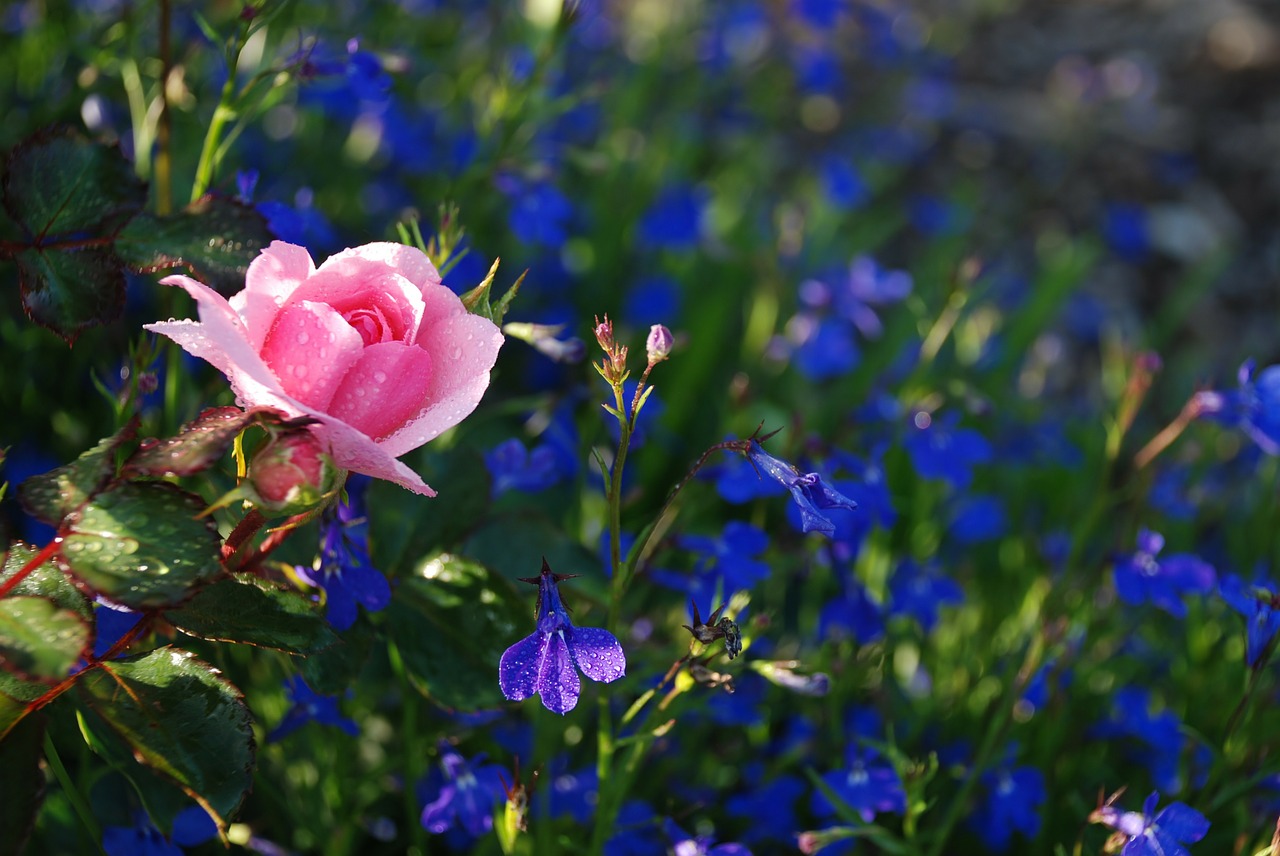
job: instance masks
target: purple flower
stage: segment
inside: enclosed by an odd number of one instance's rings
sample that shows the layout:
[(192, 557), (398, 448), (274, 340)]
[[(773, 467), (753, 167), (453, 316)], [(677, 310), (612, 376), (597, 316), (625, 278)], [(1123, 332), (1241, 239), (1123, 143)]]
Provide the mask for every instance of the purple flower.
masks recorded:
[(602, 628), (575, 628), (560, 598), (557, 585), (565, 576), (552, 573), (544, 557), (540, 577), (522, 579), (540, 586), (536, 609), (537, 627), (534, 633), (507, 649), (500, 661), (499, 684), (506, 698), (517, 702), (539, 693), (545, 708), (564, 715), (576, 706), (580, 693), (579, 669), (593, 680), (608, 683), (625, 675), (625, 655), (616, 637)]
[(494, 805), (504, 799), (505, 790), (497, 764), (481, 764), (485, 757), (482, 753), (468, 761), (443, 740), (440, 745), (442, 778), (434, 775), (429, 779), (426, 791), (427, 795), (436, 794), (425, 806), (421, 815), (421, 825), (431, 833), (440, 834), (457, 824), (473, 837), (478, 837), (491, 830)]
[(671, 842), (673, 856), (751, 856), (751, 851), (742, 845), (734, 843), (714, 844), (713, 840), (705, 836), (691, 836), (686, 833), (672, 821), (666, 820), (664, 825), (666, 833)]
[(913, 287), (911, 275), (905, 272), (881, 268), (873, 259), (867, 256), (858, 256), (851, 261), (847, 279), (835, 292), (835, 305), (839, 314), (851, 321), (863, 335), (869, 338), (878, 338), (883, 331), (883, 326), (874, 307), (887, 304), (900, 302), (909, 296)]
[(539, 492), (561, 481), (565, 475), (561, 470), (559, 457), (555, 449), (545, 443), (529, 451), (518, 438), (509, 438), (485, 454), (485, 462), (492, 479), (491, 494), (495, 498), (510, 490), (532, 493)]
[(913, 419), (914, 430), (910, 430), (904, 443), (916, 471), (922, 478), (941, 478), (957, 489), (965, 489), (972, 480), (972, 465), (989, 461), (992, 456), (991, 446), (981, 434), (970, 429), (955, 428), (956, 414), (951, 414), (941, 419), (933, 419), (928, 413), (920, 412)]
[(318, 571), (298, 565), (296, 572), (306, 583), (325, 589), (328, 622), (338, 631), (346, 630), (354, 624), (357, 614), (356, 603), (362, 603), (368, 611), (378, 611), (386, 607), (390, 601), (391, 593), (388, 581), (372, 564), (369, 553), (367, 519), (364, 515), (363, 493), (369, 481), (368, 477), (352, 477), (347, 484), (348, 500), (326, 510), (322, 532), (321, 552)]
[(1114, 581), (1119, 598), (1129, 604), (1140, 604), (1148, 601), (1177, 617), (1185, 617), (1186, 609), (1181, 597), (1188, 593), (1207, 593), (1216, 583), (1216, 573), (1210, 565), (1197, 557), (1187, 554), (1177, 554), (1157, 560), (1157, 555), (1165, 545), (1163, 535), (1142, 528), (1138, 537), (1138, 551), (1131, 556), (1116, 562), (1114, 569)]
[(109, 856), (182, 856), (185, 847), (195, 847), (210, 840), (218, 834), (216, 824), (204, 809), (198, 806), (190, 806), (176, 815), (171, 836), (167, 837), (155, 826), (144, 810), (135, 812), (133, 826), (109, 826), (103, 829), (102, 850)]
[(338, 698), (331, 696), (323, 696), (315, 693), (300, 676), (293, 676), (287, 680), (285, 685), (292, 705), (281, 721), (266, 737), (266, 743), (276, 742), (309, 722), (337, 727), (353, 737), (359, 734), (359, 728), (354, 721), (341, 715), (338, 706)]
[(829, 535), (835, 531), (834, 522), (819, 512), (823, 509), (842, 508), (853, 509), (857, 507), (855, 502), (827, 485), (818, 473), (800, 473), (796, 467), (766, 453), (757, 441), (753, 440), (746, 456), (760, 472), (790, 490), (801, 514), (802, 532), (819, 531)]
[(1122, 856), (1190, 856), (1185, 845), (1201, 841), (1211, 825), (1201, 813), (1181, 802), (1173, 802), (1157, 814), (1153, 814), (1159, 797), (1158, 792), (1154, 792), (1145, 800), (1142, 813), (1121, 811), (1109, 803), (1098, 808), (1090, 816), (1090, 821), (1107, 825), (1119, 831), (1127, 839), (1121, 852)]

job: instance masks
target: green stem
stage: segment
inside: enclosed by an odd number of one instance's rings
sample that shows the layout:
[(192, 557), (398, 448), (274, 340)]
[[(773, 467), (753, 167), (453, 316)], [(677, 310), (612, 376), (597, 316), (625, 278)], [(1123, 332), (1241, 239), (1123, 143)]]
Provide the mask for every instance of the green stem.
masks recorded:
[(388, 643), (388, 655), (392, 669), (398, 680), (401, 692), (401, 737), (405, 754), (403, 791), (404, 809), (410, 832), (411, 847), (408, 852), (412, 854), (426, 854), (427, 842), (425, 830), (419, 820), (420, 809), (417, 803), (416, 784), (422, 777), (423, 773), (420, 764), (423, 754), (418, 744), (417, 711), (418, 693), (410, 681), (398, 648), (394, 643)]
[(172, 201), (171, 118), (167, 97), (169, 78), (172, 72), (171, 49), (170, 45), (171, 15), (170, 0), (159, 0), (159, 57), (161, 65), (160, 88), (158, 95), (160, 106), (156, 129), (156, 151), (154, 163), (154, 176), (156, 193), (155, 208), (157, 215), (164, 216), (171, 213)]
[(55, 745), (47, 732), (44, 736), (44, 750), (47, 763), (65, 794), (73, 809), (83, 824), (97, 851), (102, 854), (102, 832), (86, 799), (69, 775), (58, 754)]
[(204, 196), (211, 184), (219, 159), (217, 155), (222, 131), (228, 121), (239, 115), (233, 105), (236, 98), (236, 68), (241, 48), (244, 42), (244, 30), (240, 31), (234, 45), (227, 55), (227, 78), (222, 88), (218, 105), (215, 109), (205, 136), (192, 188), (190, 202), (194, 203)]

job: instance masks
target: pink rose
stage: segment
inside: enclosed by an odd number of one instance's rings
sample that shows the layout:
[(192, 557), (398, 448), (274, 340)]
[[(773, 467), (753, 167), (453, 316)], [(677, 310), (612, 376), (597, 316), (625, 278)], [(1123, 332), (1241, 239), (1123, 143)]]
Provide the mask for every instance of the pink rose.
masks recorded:
[(241, 406), (270, 405), (292, 416), (311, 416), (319, 422), (312, 428), (338, 467), (395, 482), (418, 494), (435, 495), (419, 476), (396, 458), (436, 437), (472, 412), (485, 391), (503, 336), (493, 322), (468, 312), (422, 252), (395, 243), (376, 243), (342, 251), (316, 268), (306, 249), (276, 240), (248, 267), (245, 288), (228, 301), (209, 287), (186, 276), (169, 276), (160, 282), (183, 287), (197, 302), (200, 321), (174, 320), (145, 325), (148, 330), (167, 336), (193, 355), (209, 362), (227, 376)]

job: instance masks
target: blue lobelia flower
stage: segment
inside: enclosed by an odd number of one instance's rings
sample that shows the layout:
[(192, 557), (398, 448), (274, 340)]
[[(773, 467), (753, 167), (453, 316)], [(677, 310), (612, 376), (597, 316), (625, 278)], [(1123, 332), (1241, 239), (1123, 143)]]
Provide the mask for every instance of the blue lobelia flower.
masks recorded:
[(1238, 373), (1239, 390), (1226, 392), (1208, 391), (1197, 393), (1195, 400), (1199, 408), (1199, 413), (1220, 422), (1234, 425), (1251, 437), (1264, 452), (1271, 455), (1280, 455), (1280, 365), (1268, 367), (1255, 375), (1256, 362), (1251, 359), (1242, 364)]
[(1121, 851), (1122, 856), (1188, 856), (1189, 852), (1185, 845), (1201, 841), (1211, 825), (1201, 813), (1181, 802), (1173, 802), (1158, 813), (1154, 813), (1159, 797), (1158, 792), (1154, 792), (1145, 800), (1142, 813), (1121, 811), (1109, 803), (1101, 806), (1090, 815), (1090, 821), (1107, 825), (1119, 831), (1127, 839)]
[(1155, 558), (1164, 546), (1164, 536), (1143, 528), (1138, 534), (1138, 550), (1132, 556), (1116, 561), (1114, 568), (1114, 583), (1120, 599), (1129, 604), (1140, 604), (1148, 601), (1176, 617), (1185, 617), (1186, 609), (1182, 599), (1187, 593), (1208, 593), (1216, 584), (1216, 572), (1208, 563), (1190, 554), (1177, 554), (1160, 559)]
[(433, 775), (427, 782), (426, 796), (429, 800), (421, 813), (421, 825), (431, 833), (441, 834), (456, 824), (475, 838), (491, 830), (494, 806), (505, 798), (505, 790), (498, 765), (481, 763), (486, 759), (483, 753), (468, 761), (443, 740), (440, 744), (442, 777)]
[(546, 444), (542, 444), (529, 451), (518, 438), (510, 438), (486, 453), (484, 459), (492, 479), (491, 494), (495, 498), (510, 490), (532, 493), (541, 491), (559, 482), (563, 475), (559, 468), (559, 460), (555, 450)]
[(307, 583), (325, 590), (328, 622), (337, 630), (346, 630), (354, 624), (357, 614), (357, 601), (371, 612), (386, 608), (392, 595), (388, 581), (372, 564), (369, 552), (367, 519), (364, 515), (363, 493), (369, 481), (369, 477), (352, 477), (347, 484), (348, 500), (325, 510), (318, 570), (300, 566), (296, 567), (297, 574)]
[(944, 576), (936, 567), (919, 565), (911, 560), (904, 560), (895, 571), (889, 583), (891, 613), (895, 615), (905, 615), (915, 619), (926, 633), (930, 632), (936, 622), (940, 607), (962, 603), (965, 594), (957, 582)]
[(792, 494), (801, 514), (803, 532), (818, 531), (830, 535), (835, 531), (834, 523), (820, 512), (824, 509), (842, 508), (853, 509), (857, 507), (856, 503), (824, 482), (818, 473), (802, 473), (794, 466), (770, 455), (754, 439), (746, 456), (757, 470), (788, 489)]
[(751, 856), (751, 851), (741, 844), (733, 843), (715, 844), (713, 840), (705, 836), (690, 836), (672, 821), (668, 819), (664, 821), (664, 830), (671, 843), (671, 852), (676, 856)]
[[(839, 800), (858, 812), (865, 822), (870, 823), (878, 812), (904, 812), (906, 799), (899, 775), (892, 766), (884, 762), (874, 750), (857, 749), (850, 752), (848, 769), (834, 771), (823, 776), (823, 780)], [(813, 811), (820, 817), (826, 817), (836, 813), (836, 809), (819, 789), (813, 796)]]
[(1017, 831), (1032, 839), (1039, 833), (1040, 821), (1039, 810), (1047, 798), (1043, 774), (1034, 767), (1024, 766), (1015, 768), (1001, 768), (982, 776), (987, 789), (986, 799), (973, 813), (971, 823), (986, 845), (988, 852), (1002, 852), (1008, 849), (1013, 832)]
[(955, 427), (958, 416), (953, 413), (936, 420), (929, 413), (919, 412), (913, 418), (914, 430), (909, 431), (904, 443), (916, 471), (922, 478), (941, 478), (957, 489), (964, 489), (972, 481), (972, 466), (992, 459), (992, 449), (987, 439), (974, 430)]
[(338, 705), (339, 699), (333, 696), (321, 696), (310, 688), (300, 676), (293, 676), (287, 680), (285, 685), (292, 705), (281, 721), (266, 737), (266, 743), (276, 742), (309, 722), (337, 727), (353, 737), (359, 734), (359, 729), (355, 721), (341, 715)]
[(135, 812), (132, 826), (108, 826), (103, 829), (102, 850), (109, 856), (182, 856), (185, 847), (194, 847), (213, 839), (217, 834), (217, 826), (205, 810), (198, 806), (191, 806), (178, 813), (174, 819), (172, 835), (167, 837), (156, 827), (144, 810)]
[(521, 579), (540, 586), (536, 608), (537, 628), (534, 633), (507, 649), (499, 664), (499, 685), (507, 700), (520, 701), (538, 693), (546, 709), (564, 715), (576, 706), (580, 693), (579, 669), (593, 680), (608, 683), (625, 675), (625, 655), (616, 637), (603, 628), (575, 628), (559, 596), (557, 584), (568, 576), (553, 574), (544, 557), (540, 577)]
[(1247, 620), (1247, 662), (1250, 667), (1255, 667), (1270, 644), (1280, 630), (1280, 613), (1277, 609), (1277, 595), (1270, 590), (1273, 586), (1264, 579), (1255, 580), (1251, 585), (1235, 574), (1230, 574), (1221, 582), (1220, 591), (1221, 597)]

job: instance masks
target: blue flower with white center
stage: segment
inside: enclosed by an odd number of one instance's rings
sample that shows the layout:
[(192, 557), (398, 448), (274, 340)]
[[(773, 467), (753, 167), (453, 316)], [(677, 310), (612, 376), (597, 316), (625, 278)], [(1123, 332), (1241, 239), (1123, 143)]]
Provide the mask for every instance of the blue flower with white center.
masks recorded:
[(1259, 580), (1251, 585), (1232, 573), (1222, 581), (1220, 592), (1223, 599), (1247, 620), (1247, 662), (1250, 667), (1255, 667), (1270, 644), (1280, 630), (1280, 611), (1276, 609), (1277, 599), (1265, 580)]
[[(902, 813), (905, 809), (905, 795), (899, 775), (892, 766), (884, 762), (874, 750), (856, 749), (850, 753), (848, 769), (834, 771), (823, 776), (823, 780), (838, 799), (857, 812), (869, 824), (879, 812)], [(814, 793), (812, 805), (815, 814), (824, 818), (838, 811), (819, 789)]]
[(835, 531), (835, 524), (820, 511), (827, 509), (840, 508), (853, 509), (857, 507), (856, 503), (827, 484), (818, 473), (801, 473), (796, 467), (765, 452), (758, 442), (752, 440), (747, 457), (759, 472), (788, 489), (801, 513), (802, 532), (819, 531), (829, 535)]
[(447, 743), (442, 741), (440, 745), (441, 756), (440, 765), (443, 777), (433, 775), (428, 781), (426, 795), (429, 799), (421, 814), (421, 825), (433, 834), (441, 834), (456, 825), (475, 838), (491, 830), (494, 807), (505, 799), (505, 790), (498, 765), (482, 763), (486, 755), (480, 754), (468, 761)]
[(1238, 390), (1225, 392), (1207, 391), (1198, 393), (1195, 398), (1199, 414), (1220, 422), (1237, 427), (1251, 437), (1263, 451), (1270, 455), (1280, 455), (1280, 365), (1270, 366), (1255, 374), (1256, 362), (1251, 359), (1242, 364), (1238, 372)]
[(329, 624), (338, 631), (347, 630), (355, 623), (358, 603), (363, 604), (368, 611), (379, 611), (390, 603), (391, 593), (388, 581), (372, 564), (369, 552), (367, 519), (364, 514), (363, 494), (370, 478), (353, 476), (347, 483), (348, 500), (326, 510), (322, 532), (321, 551), (317, 570), (299, 566), (294, 569), (304, 581), (324, 590)]
[(359, 729), (355, 721), (341, 715), (338, 705), (339, 699), (332, 696), (323, 696), (315, 693), (300, 676), (293, 676), (286, 681), (286, 689), (292, 705), (279, 724), (267, 735), (266, 743), (276, 742), (309, 722), (337, 727), (353, 737), (359, 734)]
[(1209, 592), (1216, 584), (1216, 572), (1208, 563), (1190, 554), (1177, 554), (1157, 559), (1164, 545), (1163, 535), (1142, 528), (1138, 536), (1138, 550), (1133, 555), (1115, 562), (1114, 581), (1117, 593), (1122, 601), (1133, 605), (1150, 602), (1178, 618), (1184, 617), (1187, 612), (1182, 598), (1187, 594)]
[(622, 647), (613, 634), (602, 628), (576, 628), (559, 596), (557, 584), (569, 576), (552, 573), (544, 557), (540, 577), (521, 580), (539, 585), (537, 608), (537, 628), (534, 633), (507, 649), (499, 663), (499, 684), (504, 695), (508, 700), (521, 701), (533, 695), (540, 695), (544, 706), (553, 712), (564, 714), (576, 707), (580, 693), (579, 670), (593, 680), (608, 683), (624, 676), (626, 664)]
[(910, 560), (905, 560), (898, 566), (889, 583), (891, 612), (895, 615), (905, 615), (915, 619), (927, 634), (936, 622), (941, 606), (960, 604), (963, 600), (963, 589), (954, 581), (944, 576), (935, 568), (921, 566)]
[(1122, 856), (1188, 856), (1189, 852), (1185, 845), (1197, 842), (1203, 838), (1211, 826), (1203, 814), (1181, 802), (1173, 802), (1156, 815), (1155, 810), (1159, 797), (1158, 792), (1152, 792), (1145, 801), (1141, 813), (1123, 811), (1108, 803), (1101, 806), (1090, 815), (1091, 822), (1104, 824), (1118, 830), (1126, 840), (1121, 851)]
[(984, 775), (982, 780), (986, 788), (986, 798), (974, 811), (970, 821), (990, 852), (1006, 851), (1016, 830), (1031, 840), (1038, 834), (1040, 826), (1039, 810), (1046, 800), (1046, 792), (1043, 774), (1036, 768), (1026, 766), (1015, 768), (1001, 768)]

